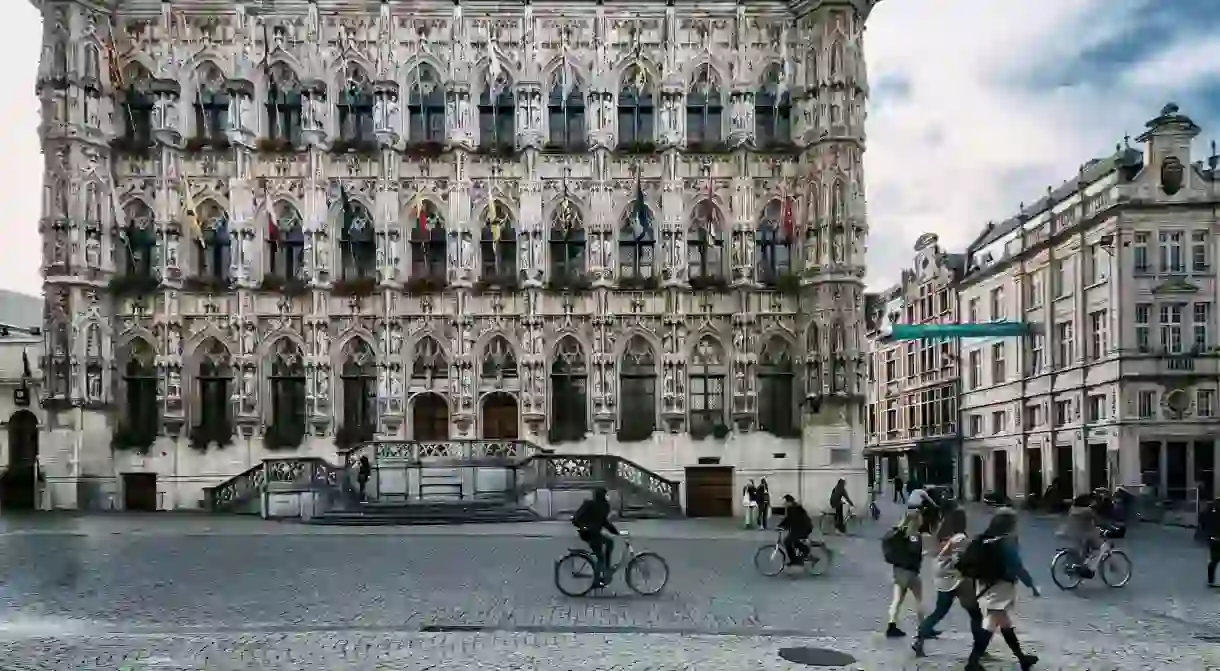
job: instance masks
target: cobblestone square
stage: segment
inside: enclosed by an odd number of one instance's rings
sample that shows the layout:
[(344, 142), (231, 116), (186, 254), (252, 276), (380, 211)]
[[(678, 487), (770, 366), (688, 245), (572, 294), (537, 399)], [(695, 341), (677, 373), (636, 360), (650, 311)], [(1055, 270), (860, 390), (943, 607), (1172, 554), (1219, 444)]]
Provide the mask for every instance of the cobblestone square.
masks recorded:
[[(569, 547), (578, 546), (567, 524), (432, 529), (333, 530), (258, 521), (171, 517), (160, 518), (100, 518), (8, 525), (0, 539), (0, 567), (4, 572), (0, 642), (6, 669), (798, 669), (776, 654), (785, 646), (815, 646), (848, 652), (863, 669), (959, 669), (969, 646), (963, 613), (951, 613), (942, 639), (928, 643), (929, 658), (914, 661), (907, 642), (881, 636), (890, 587), (876, 540), (883, 527), (873, 524), (856, 537), (828, 539), (837, 552), (833, 569), (822, 578), (761, 577), (750, 564), (754, 550), (773, 536), (695, 521), (626, 523), (636, 547), (661, 553), (671, 565), (670, 585), (656, 598), (638, 598), (617, 583), (604, 597), (565, 599), (552, 585), (552, 563)], [(1074, 592), (1060, 592), (1051, 581), (1047, 567), (1055, 543), (1052, 521), (1027, 519), (1022, 534), (1023, 553), (1045, 596), (1021, 595), (1019, 632), (1047, 669), (1199, 669), (1220, 667), (1220, 653), (1205, 638), (1220, 635), (1219, 594), (1203, 587), (1204, 553), (1184, 531), (1140, 526), (1125, 543), (1137, 571), (1130, 585), (1117, 591), (1089, 582)], [(997, 639), (991, 669), (1015, 668), (1008, 652)], [(902, 625), (910, 631), (915, 625), (909, 610)]]

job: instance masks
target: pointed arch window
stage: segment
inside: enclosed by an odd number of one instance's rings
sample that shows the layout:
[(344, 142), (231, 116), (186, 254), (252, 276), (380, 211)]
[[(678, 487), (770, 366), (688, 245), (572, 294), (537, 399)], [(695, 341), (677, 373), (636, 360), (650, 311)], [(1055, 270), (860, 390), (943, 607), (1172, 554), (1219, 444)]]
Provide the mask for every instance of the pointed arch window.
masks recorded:
[(688, 254), (688, 277), (691, 282), (715, 282), (723, 278), (723, 243), (718, 234), (718, 219), (714, 205), (709, 201), (704, 201), (696, 208), (702, 213), (688, 230), (687, 246)]
[(704, 64), (698, 68), (691, 82), (686, 98), (686, 124), (687, 146), (692, 149), (713, 149), (722, 141), (722, 116), (723, 104), (718, 77), (709, 64)]
[(290, 340), (284, 339), (276, 349), (276, 353), (271, 363), (270, 380), (271, 402), (271, 423), (268, 429), (270, 442), (283, 447), (297, 447), (303, 441), (306, 429), (306, 384), (304, 362), (300, 348)]
[(67, 400), (70, 392), (71, 384), (70, 345), (68, 324), (56, 323), (46, 338), (49, 342), (50, 378), (50, 391), (52, 397), (62, 400)]
[(408, 140), (412, 145), (433, 144), (442, 144), (445, 140), (445, 95), (440, 76), (431, 65), (423, 64), (417, 66), (409, 76), (410, 86), (407, 97), (409, 122), (408, 127)]
[(587, 411), (587, 379), (588, 371), (583, 349), (574, 338), (566, 337), (559, 343), (551, 369), (551, 423), (549, 435), (550, 442), (575, 441), (583, 440), (588, 429)]
[(360, 148), (374, 141), (373, 121), (374, 98), (369, 78), (362, 68), (352, 62), (348, 66), (337, 106), (338, 112), (339, 140), (342, 146)]
[(791, 274), (793, 270), (792, 259), (792, 248), (791, 213), (785, 210), (786, 206), (781, 201), (773, 200), (764, 211), (756, 233), (756, 277), (759, 282), (768, 286), (775, 286), (781, 277)]
[(495, 336), (488, 344), (485, 351), (480, 375), (486, 380), (500, 380), (517, 377), (517, 364), (514, 351), (506, 339), (501, 336)]
[(516, 133), (515, 122), (515, 98), (512, 79), (502, 72), (489, 82), (486, 73), (479, 101), (479, 113), (480, 147), (483, 151), (494, 152), (508, 152), (514, 149)]
[(265, 273), (283, 280), (304, 280), (304, 237), (301, 219), (295, 207), (288, 203), (281, 202), (273, 205), (274, 216), (268, 228), (268, 265)]
[(485, 220), (481, 236), (481, 275), (484, 280), (493, 282), (514, 283), (517, 276), (517, 235), (515, 231), (512, 215), (504, 205), (493, 201), (485, 214)]
[(343, 227), (340, 236), (342, 279), (348, 281), (376, 277), (376, 254), (373, 222), (366, 207), (362, 203), (349, 200), (347, 205), (348, 215), (344, 217)]
[(446, 235), (442, 218), (435, 205), (430, 200), (420, 200), (412, 209), (411, 214), (415, 219), (411, 234), (412, 263), (411, 278), (420, 280), (445, 281), (447, 268)]
[[(633, 283), (648, 281), (655, 277), (655, 237), (650, 223), (651, 215), (646, 206), (637, 205), (634, 209), (628, 212), (618, 233), (618, 249), (619, 279)], [(641, 207), (646, 211), (642, 214), (638, 211)]]
[(449, 367), (442, 348), (436, 340), (430, 337), (426, 337), (420, 341), (416, 347), (412, 373), (412, 379), (416, 384), (427, 387), (432, 387), (435, 380), (444, 380), (448, 378)]
[(725, 422), (725, 390), (726, 362), (723, 348), (712, 338), (708, 337), (701, 340), (695, 347), (690, 360), (689, 374), (690, 380), (690, 435), (695, 438), (701, 438), (711, 434), (717, 426), (722, 426)]
[(795, 417), (795, 374), (792, 355), (787, 342), (777, 336), (766, 343), (759, 358), (757, 373), (759, 386), (759, 428), (777, 436), (791, 436), (796, 432)]
[(153, 146), (152, 117), (155, 99), (149, 92), (150, 73), (138, 63), (132, 63), (124, 68), (123, 77), (126, 87), (120, 94), (119, 110), (115, 110), (120, 117), (118, 124), (122, 131), (122, 136), (118, 143), (121, 149), (133, 151), (143, 150)]
[(548, 149), (566, 152), (580, 152), (586, 148), (585, 122), (585, 104), (580, 82), (568, 63), (564, 61), (552, 76), (548, 100)]
[(620, 362), (620, 424), (618, 436), (621, 441), (639, 441), (649, 439), (656, 428), (657, 407), (656, 380), (657, 376), (655, 351), (648, 341), (637, 335), (629, 341)]
[(154, 278), (154, 258), (156, 243), (153, 211), (141, 201), (135, 201), (125, 208), (126, 225), (124, 230), (117, 231), (121, 249), (122, 261), (120, 268), (129, 278), (150, 279)]
[(342, 413), (344, 442), (354, 443), (371, 439), (374, 433), (376, 424), (376, 361), (371, 347), (363, 340), (357, 338), (350, 341), (344, 348), (343, 361), (341, 369), (342, 391)]
[(580, 214), (576, 206), (567, 199), (563, 199), (557, 205), (552, 215), (549, 241), (551, 266), (550, 271), (552, 282), (570, 283), (583, 280), (586, 269), (586, 255), (587, 241)]
[(59, 81), (66, 80), (69, 73), (69, 68), (68, 49), (67, 44), (70, 38), (61, 30), (57, 30), (52, 45), (51, 72), (51, 79)]
[(227, 213), (216, 202), (208, 200), (200, 205), (197, 213), (200, 224), (200, 237), (198, 241), (198, 275), (200, 279), (208, 282), (223, 283), (228, 281), (230, 274), (231, 233)]
[(644, 68), (638, 65), (632, 65), (625, 74), (621, 83), (618, 100), (618, 144), (620, 149), (629, 150), (646, 147), (652, 144), (655, 133), (654, 122), (655, 103), (648, 76)]
[(762, 84), (755, 97), (755, 144), (760, 150), (781, 149), (791, 146), (791, 103), (790, 94), (783, 82), (783, 71), (781, 65), (774, 64), (764, 73)]
[(222, 446), (231, 443), (232, 433), (230, 394), (232, 386), (233, 373), (229, 351), (220, 341), (212, 340), (202, 345), (197, 378), (199, 406), (198, 420), (192, 430), (191, 444), (200, 450), (214, 442)]
[(302, 95), (299, 81), (294, 71), (282, 62), (272, 66), (268, 83), (266, 106), (267, 130), (267, 137), (283, 149), (299, 146), (301, 142), (301, 123)]
[(123, 402), (123, 419), (130, 447), (147, 447), (153, 443), (159, 431), (159, 416), (157, 396), (157, 370), (155, 364), (155, 355), (151, 346), (143, 340), (135, 340), (130, 346), (123, 372), (124, 393)]
[(198, 85), (195, 107), (195, 148), (210, 146), (216, 148), (223, 148), (228, 146), (227, 132), (229, 128), (228, 112), (230, 103), (230, 97), (224, 86), (225, 77), (218, 67), (209, 62), (202, 65), (196, 72)]

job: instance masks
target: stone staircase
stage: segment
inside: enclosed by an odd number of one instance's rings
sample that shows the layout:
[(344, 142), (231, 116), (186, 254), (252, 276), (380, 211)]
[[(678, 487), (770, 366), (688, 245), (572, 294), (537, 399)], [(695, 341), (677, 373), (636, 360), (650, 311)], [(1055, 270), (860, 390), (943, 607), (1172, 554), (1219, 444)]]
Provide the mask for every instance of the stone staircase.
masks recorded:
[(326, 511), (308, 521), (313, 524), (328, 525), (363, 526), (464, 524), (526, 522), (538, 521), (540, 517), (529, 508), (504, 500), (478, 500), (474, 501), (431, 502), (406, 503), (400, 502), (363, 502), (351, 509)]

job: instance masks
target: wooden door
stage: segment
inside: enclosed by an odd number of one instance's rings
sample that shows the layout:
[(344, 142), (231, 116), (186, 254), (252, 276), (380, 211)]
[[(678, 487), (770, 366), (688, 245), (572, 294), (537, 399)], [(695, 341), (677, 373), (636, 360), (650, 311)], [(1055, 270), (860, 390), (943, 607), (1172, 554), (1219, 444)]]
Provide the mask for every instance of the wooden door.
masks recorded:
[(517, 401), (515, 397), (506, 393), (497, 392), (490, 395), (484, 400), (482, 415), (482, 438), (487, 439), (510, 440), (517, 440), (519, 426)]
[(686, 513), (688, 517), (733, 517), (734, 483), (733, 468), (725, 466), (704, 466), (702, 467), (687, 467), (686, 472)]
[(128, 511), (154, 511), (158, 510), (157, 501), (157, 477), (155, 473), (124, 473), (123, 477), (124, 491), (124, 508)]

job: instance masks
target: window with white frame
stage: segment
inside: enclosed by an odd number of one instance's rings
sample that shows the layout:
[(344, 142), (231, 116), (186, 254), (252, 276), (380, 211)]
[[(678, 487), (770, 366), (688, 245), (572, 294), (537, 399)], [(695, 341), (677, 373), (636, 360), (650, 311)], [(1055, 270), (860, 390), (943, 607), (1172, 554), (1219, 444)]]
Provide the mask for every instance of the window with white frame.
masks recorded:
[(1179, 231), (1167, 231), (1159, 233), (1159, 269), (1164, 272), (1171, 273), (1185, 273), (1185, 262), (1183, 244), (1183, 233)]
[(1150, 419), (1155, 417), (1156, 392), (1153, 390), (1139, 390), (1137, 398), (1137, 417), (1143, 419)]
[(885, 351), (885, 382), (891, 382), (898, 380), (896, 349), (891, 348)]
[(1034, 375), (1042, 372), (1044, 364), (1045, 335), (1038, 333), (1026, 336), (1027, 340), (1028, 356), (1028, 365), (1027, 374)]
[(1052, 297), (1057, 298), (1069, 295), (1071, 285), (1068, 273), (1068, 264), (1067, 260), (1052, 260), (1050, 267)]
[(1090, 345), (1087, 354), (1090, 360), (1097, 360), (1105, 356), (1108, 346), (1108, 318), (1106, 309), (1089, 313), (1089, 323)]
[(917, 355), (916, 350), (916, 346), (914, 342), (908, 342), (906, 345), (906, 368), (904, 372), (906, 377), (910, 378), (916, 376), (916, 359)]
[(999, 287), (992, 290), (990, 294), (990, 317), (991, 321), (997, 321), (1006, 319), (1006, 313), (1004, 303), (1004, 287)]
[(1087, 396), (1086, 405), (1086, 420), (1089, 422), (1098, 422), (1107, 419), (1107, 394), (1096, 394)]
[(1161, 345), (1167, 352), (1175, 354), (1181, 353), (1183, 349), (1182, 332), (1183, 304), (1160, 304), (1160, 326), (1161, 332), (1160, 337)]
[(885, 428), (886, 432), (893, 432), (898, 430), (898, 409), (896, 400), (887, 401), (885, 415)]
[(1100, 243), (1096, 243), (1087, 246), (1084, 250), (1084, 274), (1083, 281), (1086, 286), (1102, 282), (1106, 279), (1106, 259), (1103, 255), (1105, 253)]
[(1023, 418), (1023, 425), (1026, 430), (1034, 429), (1042, 425), (1042, 406), (1039, 404), (1030, 404), (1025, 407), (1025, 412)]
[(1151, 272), (1149, 252), (1149, 234), (1145, 232), (1136, 232), (1133, 237), (1133, 244), (1132, 248), (1134, 273), (1147, 273)]
[(970, 423), (969, 427), (971, 436), (979, 436), (983, 434), (983, 416), (976, 414), (972, 414), (970, 417)]
[(1061, 367), (1067, 366), (1072, 363), (1074, 352), (1074, 334), (1073, 325), (1071, 321), (1060, 322), (1055, 324), (1056, 351), (1056, 356), (1055, 367)]
[(1064, 399), (1054, 401), (1053, 410), (1053, 425), (1057, 427), (1063, 426), (1071, 421), (1071, 401)]
[(1043, 303), (1043, 283), (1042, 270), (1032, 272), (1027, 276), (1025, 284), (1025, 293), (1026, 307), (1030, 309), (1040, 307)]
[(969, 323), (979, 323), (979, 298), (971, 298), (968, 302), (968, 319)]
[(1006, 430), (1006, 412), (1001, 410), (1002, 411), (993, 411), (991, 418), (991, 430), (992, 434), (1000, 434)]
[(981, 380), (981, 350), (974, 350), (968, 353), (969, 367), (968, 365), (969, 373), (967, 384), (971, 390), (978, 388)]
[(1144, 353), (1151, 352), (1152, 348), (1150, 340), (1151, 304), (1137, 304), (1135, 307), (1135, 342), (1137, 351)]
[(1193, 328), (1193, 346), (1196, 352), (1205, 352), (1210, 345), (1209, 330), (1211, 304), (1206, 302), (1197, 302), (1193, 304), (1192, 316)]
[(991, 349), (992, 361), (991, 371), (993, 384), (999, 384), (1006, 381), (1005, 343), (1002, 342), (993, 344)]
[(1196, 413), (1198, 417), (1205, 417), (1209, 418), (1215, 416), (1215, 391), (1210, 389), (1199, 389), (1196, 393)]
[(1208, 272), (1210, 269), (1210, 234), (1206, 231), (1194, 231), (1191, 235), (1191, 267), (1194, 272)]

